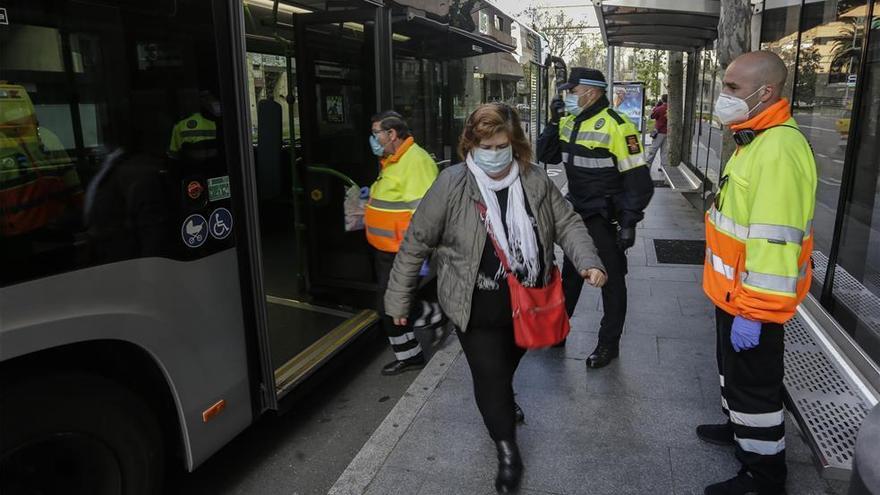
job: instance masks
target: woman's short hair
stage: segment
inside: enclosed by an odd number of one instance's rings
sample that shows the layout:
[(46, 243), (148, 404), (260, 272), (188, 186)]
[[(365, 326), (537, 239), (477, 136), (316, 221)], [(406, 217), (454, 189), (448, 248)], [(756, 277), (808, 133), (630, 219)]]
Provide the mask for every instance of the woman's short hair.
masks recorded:
[(513, 150), (513, 154), (522, 167), (527, 167), (532, 161), (533, 153), (530, 145), (522, 128), (520, 119), (516, 110), (509, 105), (499, 102), (483, 104), (477, 107), (468, 118), (460, 138), (458, 149), (460, 157), (464, 160), (472, 149), (478, 146), (483, 139), (488, 139), (501, 132), (506, 132)]

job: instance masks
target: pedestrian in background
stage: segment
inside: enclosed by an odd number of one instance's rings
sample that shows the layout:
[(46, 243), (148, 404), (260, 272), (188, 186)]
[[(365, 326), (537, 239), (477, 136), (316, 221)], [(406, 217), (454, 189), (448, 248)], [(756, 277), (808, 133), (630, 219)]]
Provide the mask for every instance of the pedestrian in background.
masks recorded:
[[(454, 324), (472, 374), (475, 398), (485, 424), (497, 447), (498, 469), (495, 485), (498, 492), (510, 492), (518, 487), (523, 467), (516, 441), (515, 423), (524, 417), (514, 401), (512, 378), (524, 351), (515, 345), (510, 295), (502, 263), (493, 247), (492, 238), (496, 241), (520, 283), (528, 287), (541, 287), (549, 282), (554, 260), (554, 244), (559, 243), (582, 277), (595, 287), (603, 286), (606, 277), (590, 237), (583, 223), (545, 173), (531, 166), (532, 152), (515, 110), (506, 104), (483, 104), (468, 117), (459, 144), (459, 153), (465, 162), (444, 170), (421, 202), (395, 260), (385, 298), (385, 308), (398, 324), (405, 324), (411, 307), (422, 260), (435, 249), (439, 273), (438, 294), (443, 311)], [(482, 219), (480, 204), (487, 210)]]
[(667, 127), (668, 94), (663, 94), (657, 106), (653, 108), (650, 118), (655, 120), (655, 127), (651, 134), (652, 141), (646, 155), (646, 162), (649, 168), (652, 167), (656, 154), (660, 151), (661, 166), (666, 167), (668, 158)]

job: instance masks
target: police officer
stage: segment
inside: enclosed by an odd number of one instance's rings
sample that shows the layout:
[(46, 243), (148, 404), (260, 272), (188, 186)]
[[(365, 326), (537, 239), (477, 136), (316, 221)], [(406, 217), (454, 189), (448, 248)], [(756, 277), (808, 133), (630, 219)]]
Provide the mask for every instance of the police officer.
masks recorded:
[[(610, 108), (606, 95), (607, 83), (601, 71), (588, 68), (571, 68), (567, 82), (559, 87), (566, 92), (564, 99), (556, 98), (551, 105), (551, 119), (538, 140), (537, 147), (538, 159), (546, 163), (564, 163), (568, 179), (568, 199), (584, 220), (608, 274), (608, 281), (602, 290), (604, 312), (599, 331), (598, 345), (586, 361), (587, 368), (602, 368), (618, 356), (620, 339), (624, 324), (627, 304), (625, 276), (627, 272), (626, 250), (634, 245), (636, 224), (640, 221), (653, 193), (653, 184), (644, 157), (639, 131), (627, 117)], [(583, 286), (583, 280), (574, 266), (566, 257), (563, 269), (563, 284), (568, 314), (573, 314)]]
[(216, 158), (218, 154), (217, 141), (217, 122), (221, 114), (221, 104), (211, 91), (203, 90), (199, 94), (199, 111), (188, 116), (180, 121), (174, 126), (168, 149), (168, 154), (171, 158), (187, 161), (191, 164), (202, 163)]
[(706, 495), (785, 494), (786, 475), (783, 398), (784, 352), (783, 326), (794, 314), (796, 308), (808, 292), (812, 276), (811, 255), (813, 244), (812, 224), (817, 183), (816, 166), (809, 144), (792, 118), (788, 101), (781, 97), (788, 70), (778, 55), (762, 51), (744, 54), (732, 61), (724, 75), (721, 93), (716, 101), (714, 115), (731, 129), (738, 149), (726, 164), (714, 204), (706, 214), (706, 254), (702, 287), (716, 307), (717, 355), (723, 409), (728, 421), (717, 425), (698, 425), (696, 432), (699, 438), (710, 443), (735, 446), (736, 456), (742, 466), (737, 477), (706, 487)]
[[(364, 221), (367, 241), (375, 249), (374, 258), (379, 286), (377, 308), (396, 359), (383, 367), (381, 372), (385, 375), (393, 375), (423, 367), (426, 361), (420, 345), (413, 331), (413, 325), (427, 326), (428, 320), (435, 320), (439, 325), (442, 315), (437, 304), (413, 309), (422, 312), (412, 315), (413, 324), (395, 325), (393, 319), (384, 312), (384, 296), (395, 257), (417, 206), (438, 175), (438, 167), (429, 154), (415, 142), (407, 124), (399, 113), (392, 111), (387, 111), (373, 116), (369, 140), (372, 151), (379, 158), (382, 169), (377, 179), (371, 187), (369, 200), (365, 208)], [(436, 280), (432, 287), (423, 287), (423, 292), (436, 291)]]

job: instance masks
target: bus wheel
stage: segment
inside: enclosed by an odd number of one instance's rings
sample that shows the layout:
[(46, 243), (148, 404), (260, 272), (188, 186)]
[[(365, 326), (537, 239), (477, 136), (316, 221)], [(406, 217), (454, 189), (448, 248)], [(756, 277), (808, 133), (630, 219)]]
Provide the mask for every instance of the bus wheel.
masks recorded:
[(7, 495), (91, 494), (96, 495), (149, 495), (161, 493), (164, 473), (164, 457), (161, 429), (149, 406), (135, 394), (108, 379), (93, 375), (70, 373), (23, 379), (0, 390), (0, 493)]

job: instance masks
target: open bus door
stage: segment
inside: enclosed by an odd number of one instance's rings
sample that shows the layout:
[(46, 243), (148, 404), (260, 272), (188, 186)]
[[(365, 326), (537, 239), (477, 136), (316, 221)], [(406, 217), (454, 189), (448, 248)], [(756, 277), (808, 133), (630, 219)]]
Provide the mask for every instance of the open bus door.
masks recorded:
[(246, 3), (247, 65), (254, 135), (260, 252), (266, 321), (264, 354), (274, 376), (274, 391), (267, 391), (266, 406), (277, 409), (277, 400), (379, 320), (374, 308), (375, 284), (370, 252), (363, 230), (346, 231), (343, 204), (346, 188), (368, 186), (376, 178), (378, 168), (367, 143), (370, 116), (378, 108), (377, 59), (377, 26), (381, 10), (375, 7), (329, 12), (305, 13), (280, 3), (277, 18), (270, 7), (261, 9)]

